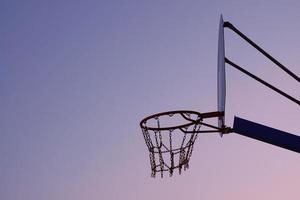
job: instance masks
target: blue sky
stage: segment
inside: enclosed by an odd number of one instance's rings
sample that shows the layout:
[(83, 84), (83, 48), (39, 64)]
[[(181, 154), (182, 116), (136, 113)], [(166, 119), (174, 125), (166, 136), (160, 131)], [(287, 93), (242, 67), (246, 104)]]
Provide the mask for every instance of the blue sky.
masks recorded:
[[(143, 117), (158, 112), (181, 109), (189, 109), (201, 112), (215, 111), (216, 107), (216, 78), (218, 26), (220, 14), (293, 71), (299, 75), (300, 29), (299, 1), (130, 1), (6, 1), (0, 1), (0, 44), (1, 48), (0, 71), (0, 156), (0, 198), (5, 200), (38, 199), (50, 200), (70, 199), (74, 200), (85, 199), (183, 199), (296, 199), (299, 195), (299, 170), (300, 160), (298, 154), (233, 134), (221, 138), (217, 135), (201, 135), (196, 143), (189, 170), (171, 178), (151, 179), (148, 155), (138, 123)], [(297, 106), (228, 66), (227, 75), (226, 123), (231, 127), (234, 115), (300, 135), (299, 117), (300, 112)], [(226, 55), (235, 62), (299, 99), (300, 95), (299, 84), (285, 74), (230, 31), (225, 30)]]

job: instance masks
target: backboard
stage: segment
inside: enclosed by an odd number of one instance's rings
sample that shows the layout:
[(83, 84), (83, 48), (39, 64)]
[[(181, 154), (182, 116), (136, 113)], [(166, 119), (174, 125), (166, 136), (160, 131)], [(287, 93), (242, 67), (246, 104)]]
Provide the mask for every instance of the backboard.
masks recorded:
[[(218, 47), (218, 54), (217, 73), (217, 96), (218, 100), (217, 101), (218, 107), (218, 111), (224, 113), (224, 115), (219, 117), (218, 120), (218, 127), (222, 129), (225, 125), (225, 107), (226, 91), (226, 87), (225, 68), (225, 55), (224, 36), (224, 26), (223, 28), (224, 23), (222, 15), (220, 17), (219, 28)], [(220, 132), (220, 136), (224, 135)]]

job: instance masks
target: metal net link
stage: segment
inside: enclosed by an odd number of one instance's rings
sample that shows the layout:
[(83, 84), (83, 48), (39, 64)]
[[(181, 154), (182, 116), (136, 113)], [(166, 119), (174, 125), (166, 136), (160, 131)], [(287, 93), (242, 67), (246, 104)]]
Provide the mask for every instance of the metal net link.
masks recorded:
[[(183, 168), (185, 171), (189, 166), (189, 162), (192, 154), (194, 142), (196, 141), (198, 135), (197, 131), (199, 131), (200, 127), (200, 123), (194, 123), (182, 129), (180, 128), (174, 129), (160, 130), (160, 121), (159, 117), (155, 117), (156, 123), (158, 130), (151, 130), (146, 127), (146, 121), (145, 124), (145, 128), (142, 129), (144, 138), (149, 151), (150, 164), (151, 168), (151, 176), (155, 178), (157, 173), (160, 173), (161, 177), (163, 177), (163, 172), (169, 172), (170, 178), (173, 174), (175, 169), (178, 169), (179, 174), (181, 174)], [(178, 136), (180, 133), (181, 141), (179, 146), (175, 146), (175, 141), (173, 141), (173, 137)], [(199, 115), (195, 121), (201, 121)]]

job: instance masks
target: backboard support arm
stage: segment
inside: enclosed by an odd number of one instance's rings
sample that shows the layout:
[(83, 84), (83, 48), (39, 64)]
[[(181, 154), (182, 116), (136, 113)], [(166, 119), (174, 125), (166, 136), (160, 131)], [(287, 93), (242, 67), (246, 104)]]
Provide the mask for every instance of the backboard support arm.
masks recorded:
[(286, 67), (273, 57), (259, 46), (251, 40), (245, 35), (241, 32), (233, 25), (229, 22), (228, 21), (224, 22), (224, 27), (228, 28), (233, 31), (246, 41), (252, 46), (260, 52), (269, 59), (275, 64), (292, 77), (299, 82), (300, 82), (300, 78)]
[(300, 106), (300, 101), (284, 92), (281, 90), (272, 85), (258, 77), (244, 69), (238, 65), (234, 63), (227, 58), (225, 56), (225, 62), (233, 67), (237, 69), (243, 73), (249, 76), (262, 84), (276, 92), (283, 96), (292, 101), (298, 105)]

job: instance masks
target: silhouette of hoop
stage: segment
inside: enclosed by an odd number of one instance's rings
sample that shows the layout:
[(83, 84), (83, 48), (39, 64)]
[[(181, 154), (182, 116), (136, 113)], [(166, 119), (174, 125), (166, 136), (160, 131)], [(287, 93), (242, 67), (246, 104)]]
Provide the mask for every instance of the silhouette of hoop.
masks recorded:
[[(174, 111), (164, 112), (152, 115), (143, 119), (140, 123), (145, 141), (149, 151), (149, 155), (152, 174), (150, 176), (155, 177), (156, 173), (160, 172), (162, 178), (164, 171), (168, 171), (170, 176), (173, 176), (174, 169), (178, 169), (181, 175), (182, 169), (186, 170), (189, 166), (189, 162), (192, 154), (194, 142), (197, 138), (199, 133), (204, 133), (227, 132), (216, 126), (202, 122), (207, 118), (215, 118), (217, 119), (225, 113), (220, 112), (198, 113), (200, 112), (185, 110)], [(207, 127), (209, 130), (200, 130), (201, 127)]]

